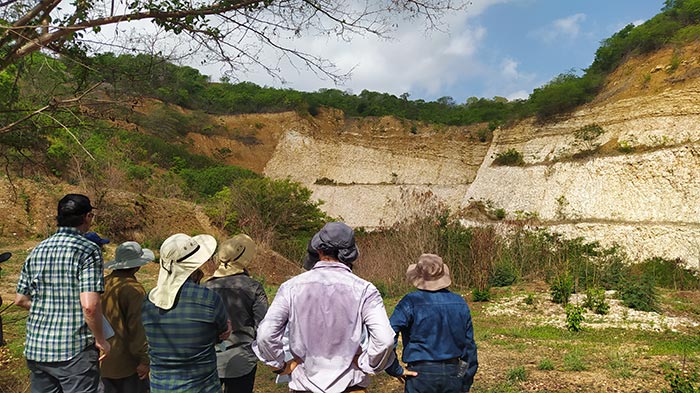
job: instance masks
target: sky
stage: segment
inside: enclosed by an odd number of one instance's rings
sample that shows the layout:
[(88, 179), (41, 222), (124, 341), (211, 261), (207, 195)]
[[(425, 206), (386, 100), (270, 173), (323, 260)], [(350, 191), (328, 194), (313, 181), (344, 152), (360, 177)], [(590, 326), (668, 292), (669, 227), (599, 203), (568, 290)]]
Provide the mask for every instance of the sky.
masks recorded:
[[(330, 60), (343, 72), (352, 70), (351, 78), (338, 86), (307, 69), (282, 63), (280, 75), (284, 83), (262, 71), (235, 74), (238, 81), (250, 81), (262, 86), (281, 87), (304, 91), (315, 91), (322, 88), (335, 88), (357, 94), (364, 90), (400, 95), (407, 92), (411, 100), (422, 99), (430, 102), (449, 95), (457, 103), (464, 103), (468, 97), (491, 98), (498, 96), (511, 99), (527, 98), (534, 89), (545, 84), (559, 74), (572, 70), (579, 73), (590, 65), (601, 42), (630, 23), (640, 24), (659, 13), (663, 6), (664, 0), (471, 0), (464, 11), (451, 13), (443, 19), (442, 32), (436, 31), (429, 33), (415, 24), (399, 24), (390, 41), (372, 37), (356, 37), (349, 42), (330, 40), (324, 38), (303, 36), (294, 43), (299, 49), (320, 55)], [(198, 61), (188, 63), (217, 82), (222, 74), (222, 65), (199, 66)], [(276, 57), (262, 52), (258, 58), (275, 63)]]

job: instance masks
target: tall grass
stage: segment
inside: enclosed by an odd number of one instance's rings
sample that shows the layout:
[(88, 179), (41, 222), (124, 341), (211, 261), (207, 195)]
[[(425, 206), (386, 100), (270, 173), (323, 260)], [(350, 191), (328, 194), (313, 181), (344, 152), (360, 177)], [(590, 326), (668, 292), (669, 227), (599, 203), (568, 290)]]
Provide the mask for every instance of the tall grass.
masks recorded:
[(647, 281), (650, 277), (659, 276), (658, 281), (671, 288), (698, 288), (699, 279), (692, 271), (682, 268), (682, 261), (651, 260), (635, 265), (618, 246), (605, 248), (596, 242), (586, 242), (583, 238), (568, 239), (558, 234), (541, 229), (533, 229), (521, 222), (498, 223), (489, 226), (463, 227), (456, 216), (450, 215), (447, 210), (438, 206), (423, 210), (427, 215), (414, 215), (392, 226), (371, 232), (358, 232), (358, 240), (362, 253), (362, 260), (357, 265), (357, 273), (370, 279), (390, 295), (397, 295), (411, 287), (405, 281), (405, 272), (408, 265), (416, 262), (421, 253), (438, 253), (450, 268), (453, 286), (462, 289), (473, 289), (482, 294), (492, 286), (507, 286), (519, 280), (532, 281), (544, 281), (553, 285), (562, 277), (567, 277), (571, 280), (569, 293), (578, 293), (590, 288), (615, 289), (639, 297), (637, 303), (645, 304), (649, 310), (654, 308), (655, 297), (639, 291), (630, 283)]

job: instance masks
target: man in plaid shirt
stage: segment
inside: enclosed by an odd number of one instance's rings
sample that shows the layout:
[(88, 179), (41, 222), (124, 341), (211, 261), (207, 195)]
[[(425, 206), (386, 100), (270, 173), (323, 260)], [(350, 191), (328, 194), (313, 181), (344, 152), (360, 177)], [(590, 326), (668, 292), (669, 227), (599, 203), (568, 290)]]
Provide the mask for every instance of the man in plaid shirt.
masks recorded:
[(105, 357), (111, 348), (104, 335), (100, 296), (104, 290), (103, 261), (99, 246), (81, 235), (88, 230), (94, 217), (89, 198), (80, 194), (67, 194), (58, 203), (57, 232), (34, 248), (25, 261), (17, 284), (15, 304), (29, 310), (24, 354), (31, 374), (31, 392), (96, 392), (99, 385), (99, 350)]

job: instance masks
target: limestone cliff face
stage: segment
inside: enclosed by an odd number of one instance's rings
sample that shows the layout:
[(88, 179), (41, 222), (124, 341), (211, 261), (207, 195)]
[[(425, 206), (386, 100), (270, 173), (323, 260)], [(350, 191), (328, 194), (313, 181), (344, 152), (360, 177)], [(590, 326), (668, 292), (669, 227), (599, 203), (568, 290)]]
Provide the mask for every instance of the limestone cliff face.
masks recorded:
[(454, 209), (458, 207), (469, 185), (474, 179), (489, 145), (479, 142), (468, 128), (444, 128), (437, 130), (428, 127), (412, 128), (394, 119), (384, 119), (339, 124), (332, 133), (301, 129), (289, 130), (281, 137), (277, 148), (265, 168), (265, 175), (275, 178), (290, 178), (304, 184), (314, 192), (314, 197), (323, 201), (322, 208), (333, 216), (341, 218), (353, 226), (376, 227), (391, 224), (429, 205), (444, 204)]
[[(570, 236), (582, 236), (606, 245), (619, 244), (634, 258), (657, 256), (682, 258), (698, 268), (700, 252), (700, 66), (695, 45), (675, 51), (663, 51), (648, 57), (631, 59), (616, 71), (597, 100), (560, 119), (543, 123), (531, 119), (495, 131), (491, 143), (480, 143), (473, 129), (446, 128), (437, 130), (425, 127), (409, 132), (409, 126), (390, 119), (350, 123), (338, 120), (331, 133), (302, 127), (284, 132), (264, 170), (266, 175), (277, 178), (289, 177), (310, 187), (327, 212), (355, 226), (373, 227), (390, 224), (429, 205), (443, 204), (453, 211), (465, 209), (474, 201), (486, 202), (491, 206), (504, 209), (511, 218), (518, 212), (527, 212), (539, 218), (536, 224)], [(493, 164), (494, 156), (513, 148), (524, 155), (525, 166), (499, 166)], [(581, 138), (579, 130), (594, 126), (601, 133), (593, 138)], [(677, 68), (670, 69), (671, 57), (680, 55), (683, 61)]]

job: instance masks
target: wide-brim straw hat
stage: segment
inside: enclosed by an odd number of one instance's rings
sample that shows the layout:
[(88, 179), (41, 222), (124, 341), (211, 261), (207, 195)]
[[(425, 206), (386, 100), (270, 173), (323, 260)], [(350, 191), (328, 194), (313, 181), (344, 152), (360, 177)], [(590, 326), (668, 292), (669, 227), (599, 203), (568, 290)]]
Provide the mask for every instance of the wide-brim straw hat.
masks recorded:
[(407, 279), (418, 289), (430, 291), (437, 291), (451, 286), (451, 280), (448, 266), (445, 264), (440, 256), (433, 254), (422, 254), (419, 258), (418, 263), (409, 265), (406, 274)]
[(127, 241), (118, 246), (115, 251), (115, 259), (105, 264), (105, 269), (120, 270), (133, 268), (142, 266), (150, 262), (155, 260), (154, 252), (149, 249), (142, 248), (139, 243), (132, 241)]
[(225, 241), (220, 244), (219, 249), (214, 260), (220, 264), (212, 277), (223, 277), (243, 273), (251, 263), (256, 254), (256, 243), (247, 235), (243, 234), (239, 234), (230, 239)]
[(157, 285), (149, 294), (149, 300), (162, 309), (168, 310), (172, 308), (180, 288), (191, 274), (212, 257), (216, 249), (217, 241), (212, 235), (199, 235), (192, 237), (179, 233), (171, 236), (164, 241), (160, 249), (160, 270)]

